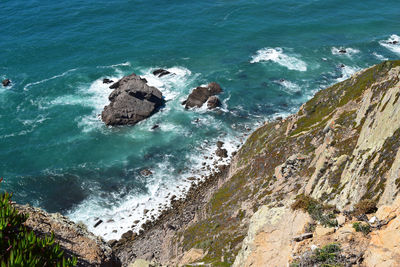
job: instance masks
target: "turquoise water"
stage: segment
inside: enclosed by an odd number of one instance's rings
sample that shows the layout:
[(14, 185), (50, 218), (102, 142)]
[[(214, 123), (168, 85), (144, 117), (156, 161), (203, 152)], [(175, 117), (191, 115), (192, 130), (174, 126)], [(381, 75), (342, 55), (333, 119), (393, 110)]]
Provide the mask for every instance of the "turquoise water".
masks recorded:
[[(318, 90), (347, 77), (356, 71), (386, 59), (397, 59), (400, 54), (400, 45), (387, 43), (400, 38), (399, 1), (246, 1), (242, 0), (222, 1), (56, 1), (13, 1), (2, 1), (0, 17), (0, 78), (12, 79), (12, 88), (0, 88), (0, 175), (5, 178), (2, 187), (13, 192), (15, 201), (40, 206), (51, 212), (60, 212), (88, 224), (90, 229), (108, 239), (117, 237), (130, 228), (134, 219), (145, 220), (142, 209), (150, 209), (148, 216), (156, 215), (159, 207), (173, 194), (180, 196), (190, 183), (186, 178), (193, 176), (200, 177), (209, 171), (201, 169), (203, 162), (212, 163), (215, 159), (203, 159), (214, 151), (216, 140), (223, 140), (230, 153), (235, 150), (249, 130), (271, 118), (292, 113)], [(133, 72), (145, 76), (148, 81), (160, 89), (168, 101), (165, 108), (150, 118), (133, 127), (107, 128), (98, 118), (111, 90), (101, 82), (104, 77), (116, 79)], [(208, 112), (204, 109), (184, 110), (180, 104), (194, 87), (216, 80), (224, 88), (222, 109)], [(176, 75), (154, 78), (150, 71), (160, 67), (168, 69)], [(154, 173), (146, 178), (139, 173), (147, 167)], [(92, 228), (98, 217), (105, 221), (96, 228)], [(150, 130), (155, 123), (160, 125), (159, 130)], [(346, 48), (347, 54), (337, 53), (340, 48)]]

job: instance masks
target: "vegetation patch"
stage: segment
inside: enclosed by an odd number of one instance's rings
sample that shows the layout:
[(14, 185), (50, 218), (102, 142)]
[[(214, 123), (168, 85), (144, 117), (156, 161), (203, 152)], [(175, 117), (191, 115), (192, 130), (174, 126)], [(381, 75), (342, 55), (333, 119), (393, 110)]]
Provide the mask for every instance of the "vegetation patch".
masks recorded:
[(369, 224), (365, 223), (355, 222), (354, 224), (353, 222), (353, 227), (356, 231), (357, 232), (361, 232), (365, 235), (367, 235), (371, 230), (371, 228)]
[(1, 266), (74, 266), (78, 263), (76, 257), (66, 258), (63, 251), (58, 244), (55, 243), (53, 232), (51, 236), (39, 237), (31, 230), (24, 225), (29, 216), (19, 212), (12, 204), (11, 200), (12, 194), (5, 192), (0, 195), (0, 259)]
[(292, 204), (291, 208), (294, 210), (302, 210), (309, 213), (312, 219), (319, 222), (325, 226), (332, 227), (337, 226), (336, 215), (336, 208), (330, 205), (325, 205), (313, 198), (303, 194), (299, 194), (296, 198), (295, 202)]
[(341, 255), (341, 249), (340, 245), (336, 243), (332, 243), (324, 246), (320, 250), (319, 248), (315, 249), (312, 253), (307, 253), (299, 260), (294, 262), (289, 266), (293, 267), (312, 266), (330, 267), (334, 267), (345, 266), (346, 262), (346, 258)]

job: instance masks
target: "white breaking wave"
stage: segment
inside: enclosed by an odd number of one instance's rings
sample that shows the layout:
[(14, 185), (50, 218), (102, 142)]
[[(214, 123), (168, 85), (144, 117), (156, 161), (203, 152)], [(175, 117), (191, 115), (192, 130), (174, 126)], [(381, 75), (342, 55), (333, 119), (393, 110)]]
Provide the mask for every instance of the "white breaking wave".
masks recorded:
[(362, 69), (358, 67), (345, 66), (341, 68), (341, 73), (342, 73), (341, 77), (337, 78), (337, 81), (340, 82), (345, 80), (349, 78), (355, 73), (360, 70)]
[(62, 77), (68, 74), (68, 73), (76, 71), (78, 69), (70, 69), (72, 70), (68, 70), (61, 74), (57, 75), (54, 76), (43, 80), (31, 83), (29, 83), (23, 88), (26, 92), (27, 91), (29, 87), (43, 83), (57, 78)]
[(252, 56), (250, 63), (256, 63), (264, 61), (270, 61), (274, 62), (291, 70), (303, 71), (307, 71), (307, 64), (303, 61), (299, 59), (294, 56), (290, 56), (283, 53), (283, 49), (278, 47), (279, 48), (264, 48), (260, 50), (257, 51), (256, 55)]
[(379, 54), (375, 52), (373, 52), (373, 55), (379, 60), (384, 61), (389, 59), (385, 57), (384, 56)]
[(192, 75), (192, 72), (188, 69), (184, 67), (178, 66), (173, 67), (164, 69), (168, 71), (172, 74), (165, 75), (161, 77), (158, 77), (152, 74), (152, 72), (157, 69), (155, 68), (144, 69), (141, 76), (147, 80), (147, 85), (153, 86), (157, 88), (162, 92), (164, 97), (166, 101), (174, 99), (183, 92), (185, 88), (192, 80), (198, 76), (196, 75)]
[(400, 38), (398, 35), (394, 34), (393, 34), (386, 40), (380, 41), (379, 44), (384, 47), (397, 54), (400, 55)]
[[(176, 177), (171, 177), (171, 174), (174, 170), (174, 164), (168, 158), (150, 170), (154, 173), (146, 178), (147, 193), (130, 192), (121, 200), (115, 192), (112, 198), (120, 200), (116, 203), (109, 204), (109, 208), (105, 207), (104, 200), (101, 196), (92, 196), (83, 202), (67, 214), (73, 221), (78, 222), (80, 221), (85, 223), (90, 231), (97, 235), (101, 236), (106, 240), (119, 239), (122, 234), (130, 230), (137, 232), (141, 229), (142, 224), (159, 216), (162, 210), (170, 206), (170, 198), (175, 195), (177, 200), (184, 197), (192, 183), (197, 183), (212, 172), (218, 172), (218, 168), (214, 164), (217, 160), (215, 153), (216, 145), (206, 140), (198, 147), (198, 151), (187, 156), (187, 166), (191, 166), (183, 174)], [(230, 157), (240, 143), (237, 138), (228, 134), (219, 138), (224, 142), (224, 148), (227, 149), (229, 157)], [(230, 158), (219, 160), (217, 164), (226, 164), (230, 162)], [(204, 119), (204, 124), (209, 125), (209, 118)], [(96, 227), (93, 226), (100, 220), (104, 221)]]
[(127, 62), (119, 63), (120, 64), (115, 64), (107, 66), (97, 66), (97, 68), (114, 68), (122, 66), (131, 66), (131, 64), (128, 60)]
[[(333, 55), (345, 55), (351, 58), (354, 54), (358, 54), (360, 51), (360, 50), (352, 48), (346, 48), (342, 47), (338, 48), (336, 47), (332, 47), (331, 51)], [(345, 51), (345, 53), (341, 52), (339, 51)]]
[(293, 94), (301, 91), (301, 89), (299, 85), (290, 81), (286, 80), (278, 80), (280, 81), (276, 81), (276, 83), (280, 84), (283, 88), (284, 91), (290, 94)]

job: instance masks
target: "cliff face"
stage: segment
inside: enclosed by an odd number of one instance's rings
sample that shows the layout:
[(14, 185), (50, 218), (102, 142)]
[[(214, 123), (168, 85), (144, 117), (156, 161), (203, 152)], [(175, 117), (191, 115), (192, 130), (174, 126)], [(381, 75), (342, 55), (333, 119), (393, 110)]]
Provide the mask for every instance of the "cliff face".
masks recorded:
[(92, 266), (113, 267), (117, 267), (121, 266), (119, 259), (115, 256), (112, 250), (101, 238), (94, 235), (87, 230), (84, 225), (81, 226), (74, 223), (67, 218), (57, 213), (48, 213), (38, 208), (36, 208), (26, 205), (17, 205), (17, 209), (21, 212), (29, 215), (28, 219), (25, 223), (27, 227), (33, 230), (38, 236), (49, 235), (54, 231), (55, 240), (65, 252), (67, 256), (76, 256), (78, 266)]
[[(379, 207), (393, 204), (400, 188), (400, 115), (400, 61), (392, 61), (379, 64), (356, 74), (351, 78), (319, 92), (300, 108), (299, 112), (283, 120), (266, 123), (252, 134), (233, 159), (229, 169), (220, 175), (192, 197), (191, 204), (177, 206), (174, 215), (166, 215), (157, 223), (147, 225), (145, 233), (138, 236), (133, 235), (119, 243), (116, 249), (122, 261), (127, 264), (138, 258), (142, 258), (168, 265), (195, 263), (209, 263), (220, 266), (260, 266), (259, 262), (270, 262), (272, 266), (284, 266), (295, 259), (305, 246), (303, 241), (294, 242), (293, 238), (307, 232), (314, 233), (313, 240), (323, 246), (329, 239), (318, 239), (318, 236), (327, 236), (343, 242), (342, 262), (373, 262), (366, 260), (371, 253), (370, 244), (373, 233), (363, 236), (353, 235), (359, 247), (359, 255), (354, 258), (346, 254), (347, 235), (339, 236), (340, 231), (353, 231), (350, 223), (361, 218), (349, 216), (356, 204), (364, 200), (370, 200)], [(321, 214), (325, 212), (322, 207), (337, 207), (329, 220), (321, 223), (315, 215), (301, 211), (294, 211), (291, 206), (302, 194), (320, 202)], [(348, 215), (340, 227), (334, 217)], [(151, 246), (148, 240), (157, 240), (157, 247)], [(365, 266), (380, 266), (379, 261), (374, 265), (369, 263)], [(385, 226), (379, 225), (378, 231), (383, 231)], [(363, 221), (370, 218), (364, 214)]]

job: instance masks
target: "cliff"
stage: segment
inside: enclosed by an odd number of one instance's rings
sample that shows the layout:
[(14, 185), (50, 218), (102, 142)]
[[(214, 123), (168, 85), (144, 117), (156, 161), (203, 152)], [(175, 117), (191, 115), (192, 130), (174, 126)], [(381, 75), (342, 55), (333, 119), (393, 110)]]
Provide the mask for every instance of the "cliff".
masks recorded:
[(359, 72), (349, 79), (320, 91), (295, 114), (285, 119), (268, 122), (254, 132), (233, 158), (231, 165), (190, 191), (187, 200), (175, 201), (172, 209), (167, 211), (156, 222), (145, 224), (145, 230), (138, 235), (129, 232), (120, 240), (111, 244), (125, 266), (141, 259), (168, 266), (191, 264), (210, 264), (214, 266), (263, 266), (267, 261), (269, 266), (310, 266), (310, 262), (324, 253), (330, 255), (328, 260), (339, 264), (369, 266), (394, 266), (399, 263), (400, 249), (389, 239), (397, 237), (388, 233), (396, 232), (399, 222), (396, 218), (399, 201), (395, 201), (400, 187), (400, 156), (398, 150), (400, 143), (400, 100), (400, 61), (388, 61)]
[(31, 214), (28, 225), (40, 234), (55, 231), (57, 239), (68, 254), (77, 255), (81, 266), (118, 266), (120, 260), (123, 266), (193, 266), (394, 266), (400, 265), (400, 195), (400, 138), (400, 61), (387, 61), (359, 72), (349, 79), (320, 91), (299, 109), (298, 113), (281, 120), (267, 122), (253, 133), (232, 159), (230, 166), (219, 166), (220, 171), (190, 189), (185, 199), (172, 201), (172, 208), (165, 211), (156, 221), (146, 223), (139, 235), (130, 231), (124, 234), (120, 240), (113, 240), (107, 244), (60, 215), (52, 215), (30, 207), (18, 207), (24, 212)]
[(55, 240), (65, 252), (66, 257), (73, 256), (77, 257), (77, 266), (92, 266), (113, 267), (117, 267), (121, 266), (119, 259), (115, 256), (112, 250), (101, 238), (96, 236), (89, 232), (83, 224), (81, 225), (76, 224), (64, 216), (58, 213), (48, 213), (39, 208), (32, 207), (28, 205), (15, 205), (19, 212), (29, 215), (28, 220), (24, 223), (27, 227), (35, 232), (39, 236), (48, 236), (54, 231)]

